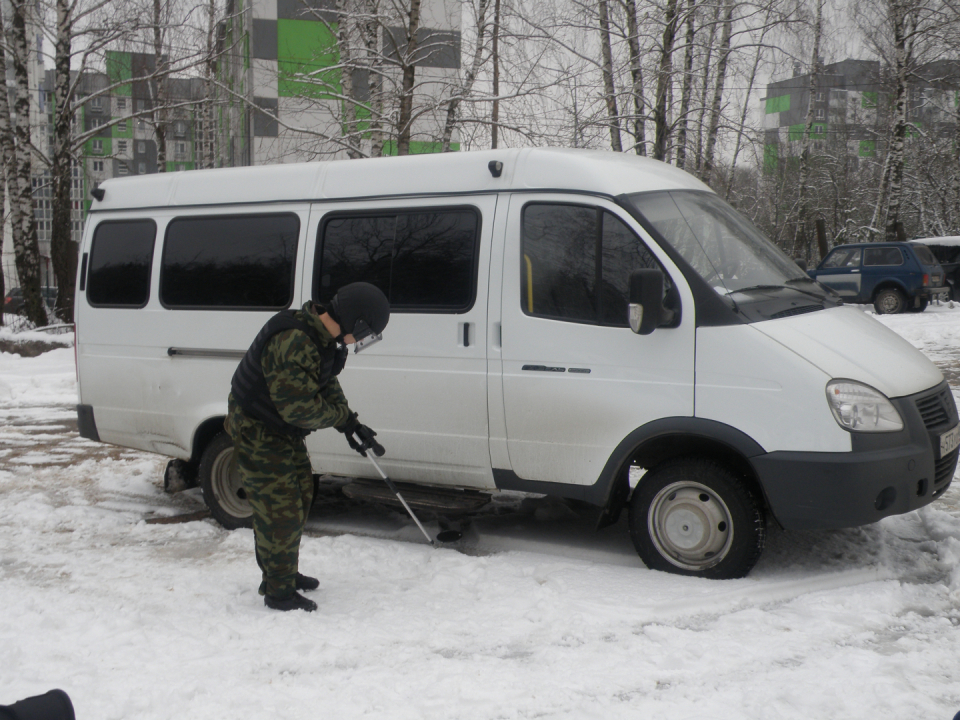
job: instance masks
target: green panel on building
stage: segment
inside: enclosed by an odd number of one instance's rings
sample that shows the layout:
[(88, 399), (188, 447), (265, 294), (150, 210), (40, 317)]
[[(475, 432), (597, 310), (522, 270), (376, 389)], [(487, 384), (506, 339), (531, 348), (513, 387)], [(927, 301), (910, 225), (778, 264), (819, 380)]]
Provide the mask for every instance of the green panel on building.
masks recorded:
[(789, 111), (791, 103), (791, 95), (786, 95), (784, 96), (766, 98), (765, 112), (768, 114)]
[[(318, 99), (333, 98), (341, 92), (341, 74), (339, 69), (315, 72), (338, 64), (339, 56), (336, 39), (337, 23), (328, 24), (317, 21), (281, 19), (277, 21), (278, 83), (278, 93), (280, 97), (308, 97)], [(309, 79), (301, 79), (303, 74), (313, 73)]]
[[(106, 69), (109, 80), (112, 85), (132, 78), (132, 65), (131, 54), (126, 52), (112, 51), (107, 51), (106, 56)], [(122, 96), (130, 96), (132, 93), (132, 84), (124, 84), (113, 89), (112, 94)]]
[(861, 107), (871, 109), (877, 108), (878, 105), (879, 93), (874, 91), (864, 91), (861, 96)]
[(876, 157), (876, 142), (872, 140), (861, 140), (859, 143), (859, 150), (858, 155), (861, 157)]
[(779, 144), (766, 144), (764, 147), (763, 168), (765, 173), (774, 173), (777, 169), (779, 162)]
[(803, 140), (805, 131), (805, 124), (789, 125), (788, 136), (788, 141), (794, 142)]
[[(410, 155), (423, 154), (438, 153), (442, 152), (443, 144), (441, 142), (410, 141)], [(383, 145), (383, 155), (388, 156), (393, 156), (397, 155), (397, 146), (395, 141), (385, 141)], [(459, 151), (460, 146), (459, 143), (451, 143), (450, 147), (451, 151)]]

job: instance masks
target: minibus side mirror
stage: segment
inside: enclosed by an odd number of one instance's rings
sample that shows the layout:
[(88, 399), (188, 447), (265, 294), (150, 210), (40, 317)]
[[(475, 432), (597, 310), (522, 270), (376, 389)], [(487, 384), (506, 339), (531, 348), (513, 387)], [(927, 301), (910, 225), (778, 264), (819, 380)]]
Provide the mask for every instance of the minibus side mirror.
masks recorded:
[(808, 265), (806, 259), (802, 258), (795, 258), (795, 262), (802, 271), (807, 272), (808, 270)]
[(655, 269), (641, 269), (632, 273), (630, 277), (630, 286), (628, 312), (628, 318), (630, 327), (633, 332), (642, 335), (647, 335), (653, 332), (660, 323), (663, 304), (664, 277), (662, 271)]

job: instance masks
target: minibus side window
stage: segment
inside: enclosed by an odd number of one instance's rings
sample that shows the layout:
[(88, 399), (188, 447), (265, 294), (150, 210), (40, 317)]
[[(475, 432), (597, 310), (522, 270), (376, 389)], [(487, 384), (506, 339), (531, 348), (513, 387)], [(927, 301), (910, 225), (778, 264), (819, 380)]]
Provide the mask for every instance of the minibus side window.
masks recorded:
[(104, 221), (96, 227), (90, 253), (88, 277), (86, 285), (87, 299), (91, 306), (140, 308), (145, 306), (149, 298), (152, 261), (157, 225), (151, 220)]
[(476, 291), (479, 215), (473, 208), (439, 208), (412, 211), (346, 215), (336, 214), (322, 222), (319, 232), (321, 245), (314, 283), (313, 299), (325, 303), (341, 286), (358, 281), (371, 282), (387, 295), (394, 312), (467, 312), (474, 304)]
[[(629, 278), (637, 268), (661, 268), (643, 242), (615, 215), (595, 207), (566, 204), (531, 203), (523, 209), (522, 231), (521, 302), (524, 313), (533, 316), (575, 322), (621, 327), (628, 326)], [(669, 278), (665, 276), (666, 287), (670, 286)]]
[(292, 213), (282, 214), (177, 218), (168, 223), (162, 256), (160, 279), (160, 300), (164, 307), (182, 309), (218, 307), (224, 309), (281, 309), (289, 306), (293, 298), (294, 278), (300, 223), (298, 216)]

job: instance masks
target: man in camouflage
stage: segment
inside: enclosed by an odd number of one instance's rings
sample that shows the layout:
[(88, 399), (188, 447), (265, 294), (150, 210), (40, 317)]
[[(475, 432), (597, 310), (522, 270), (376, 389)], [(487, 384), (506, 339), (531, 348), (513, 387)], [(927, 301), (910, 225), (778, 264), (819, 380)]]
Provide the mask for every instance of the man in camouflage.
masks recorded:
[(341, 288), (327, 306), (306, 302), (299, 311), (282, 311), (265, 324), (238, 367), (232, 381), (225, 427), (234, 442), (238, 469), (252, 509), (257, 561), (263, 573), (260, 589), (267, 607), (280, 610), (315, 610), (317, 605), (296, 591), (317, 589), (319, 581), (298, 572), (299, 544), (313, 499), (313, 473), (304, 438), (312, 431), (333, 426), (345, 434), (352, 447), (359, 448), (354, 435), (372, 436), (377, 433), (359, 424), (344, 395), (337, 377), (345, 363), (348, 345), (356, 343), (356, 351), (378, 339), (389, 318), (389, 304), (381, 291), (368, 283), (354, 283)]

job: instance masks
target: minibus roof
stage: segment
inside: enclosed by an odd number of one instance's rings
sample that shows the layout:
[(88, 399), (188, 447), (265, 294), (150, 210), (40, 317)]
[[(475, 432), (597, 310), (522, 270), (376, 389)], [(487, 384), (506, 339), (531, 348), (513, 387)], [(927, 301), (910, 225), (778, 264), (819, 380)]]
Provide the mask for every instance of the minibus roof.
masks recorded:
[[(668, 164), (632, 154), (606, 151), (553, 148), (524, 148), (420, 155), (173, 172), (110, 179), (100, 184), (104, 199), (92, 203), (91, 212), (143, 208), (341, 200), (384, 197), (472, 194), (488, 192), (539, 190), (574, 191), (613, 196), (625, 193), (674, 189), (710, 190), (707, 186), (689, 174)], [(502, 163), (502, 175), (496, 178), (488, 165), (493, 162)]]

